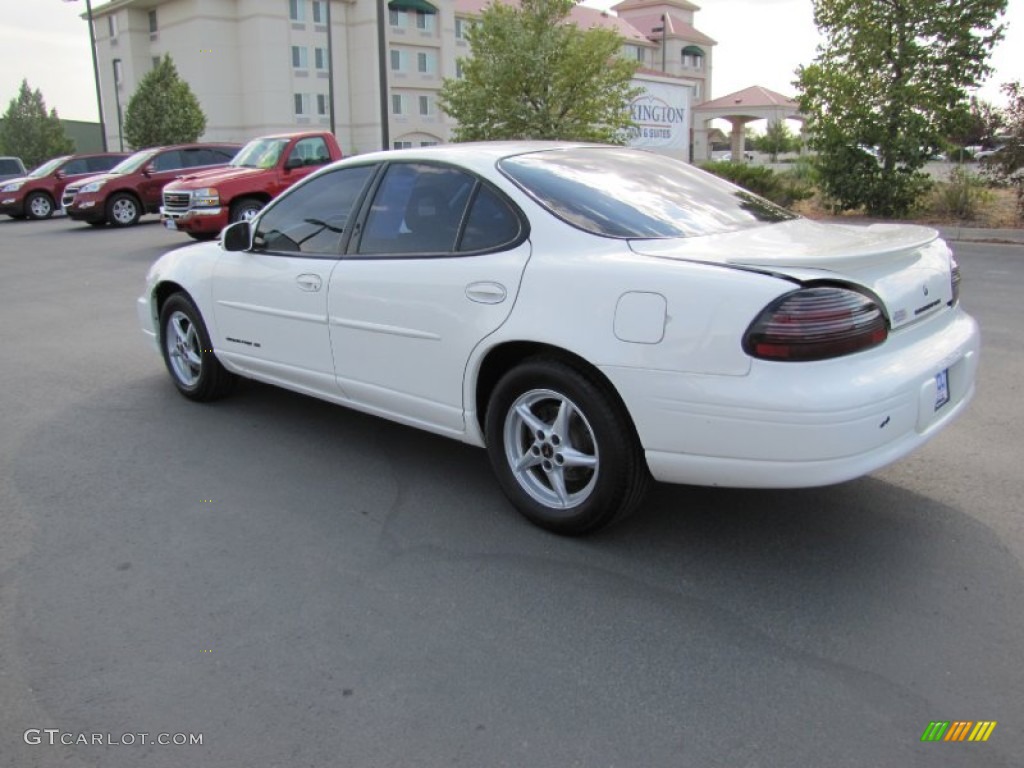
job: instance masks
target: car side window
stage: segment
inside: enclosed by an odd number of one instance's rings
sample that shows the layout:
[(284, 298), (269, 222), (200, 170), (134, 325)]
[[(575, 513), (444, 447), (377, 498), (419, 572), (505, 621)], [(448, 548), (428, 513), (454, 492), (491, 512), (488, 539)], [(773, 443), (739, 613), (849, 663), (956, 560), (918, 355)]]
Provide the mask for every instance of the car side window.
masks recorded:
[(454, 168), (435, 165), (410, 163), (395, 163), (390, 166), (374, 197), (358, 248), (359, 254), (404, 255), (453, 253), (469, 199), (478, 182), (473, 176)]
[(308, 182), (297, 186), (284, 195), (259, 218), (253, 240), (253, 250), (260, 251), (328, 255), (339, 255), (348, 224), (354, 213), (353, 209), (376, 170), (376, 166), (369, 165), (340, 169), (315, 178)]
[(325, 140), (321, 137), (308, 137), (298, 141), (292, 149), (286, 162), (291, 167), (316, 166), (327, 164), (330, 160), (330, 154)]
[(180, 150), (169, 150), (169, 151), (158, 153), (152, 162), (154, 167), (157, 172), (168, 171), (184, 167), (184, 163)]
[(458, 252), (466, 252), (492, 250), (513, 242), (521, 235), (521, 224), (517, 215), (499, 195), (487, 186), (482, 185), (472, 203), (461, 240), (458, 247)]
[(64, 164), (61, 170), (66, 176), (77, 175), (88, 173), (87, 158), (75, 158)]
[(117, 156), (99, 156), (95, 157), (86, 158), (88, 172), (97, 173), (107, 171), (123, 160), (125, 157)]

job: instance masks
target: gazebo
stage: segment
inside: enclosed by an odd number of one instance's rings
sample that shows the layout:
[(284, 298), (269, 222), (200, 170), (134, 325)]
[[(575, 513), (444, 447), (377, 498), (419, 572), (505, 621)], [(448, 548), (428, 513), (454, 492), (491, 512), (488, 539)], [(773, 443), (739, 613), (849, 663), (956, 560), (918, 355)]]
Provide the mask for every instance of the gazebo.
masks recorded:
[(744, 145), (744, 126), (749, 122), (764, 119), (773, 124), (788, 119), (804, 122), (806, 117), (800, 113), (798, 103), (793, 99), (761, 86), (753, 86), (701, 104), (693, 109), (695, 123), (702, 124), (707, 129), (713, 119), (726, 119), (732, 124), (731, 139), (732, 160), (737, 163), (742, 160)]

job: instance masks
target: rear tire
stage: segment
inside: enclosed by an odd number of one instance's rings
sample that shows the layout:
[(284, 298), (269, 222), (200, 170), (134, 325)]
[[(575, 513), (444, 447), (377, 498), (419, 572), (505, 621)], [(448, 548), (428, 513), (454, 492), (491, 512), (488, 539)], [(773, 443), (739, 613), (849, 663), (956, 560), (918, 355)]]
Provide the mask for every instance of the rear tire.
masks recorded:
[(200, 313), (188, 296), (183, 293), (175, 293), (166, 300), (160, 312), (160, 345), (165, 364), (178, 391), (187, 398), (197, 401), (205, 402), (223, 398), (231, 392), (237, 381), (237, 377), (222, 366), (214, 353), (209, 335)]
[(107, 205), (107, 221), (114, 227), (128, 227), (137, 224), (141, 216), (141, 205), (138, 199), (132, 194), (124, 192), (118, 192), (111, 197)]
[(33, 192), (25, 200), (25, 214), (30, 218), (34, 220), (41, 220), (50, 218), (53, 214), (54, 210), (54, 203), (50, 196), (44, 192)]
[(517, 509), (534, 524), (558, 534), (581, 535), (595, 531), (629, 514), (640, 504), (651, 480), (633, 424), (613, 392), (595, 377), (563, 361), (539, 357), (521, 364), (501, 378), (487, 406), (485, 431), (490, 461), (505, 494)]

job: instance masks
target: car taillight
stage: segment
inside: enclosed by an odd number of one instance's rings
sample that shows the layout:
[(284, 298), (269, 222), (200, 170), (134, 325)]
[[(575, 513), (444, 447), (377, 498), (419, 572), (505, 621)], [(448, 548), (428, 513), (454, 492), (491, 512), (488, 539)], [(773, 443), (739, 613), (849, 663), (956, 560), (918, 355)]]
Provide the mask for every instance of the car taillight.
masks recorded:
[(952, 295), (951, 306), (955, 306), (959, 300), (961, 281), (961, 273), (959, 265), (953, 256), (951, 256), (951, 291)]
[(837, 286), (814, 286), (799, 289), (780, 297), (766, 307), (748, 328), (743, 341), (745, 353), (757, 358), (780, 361), (812, 361), (837, 357), (868, 349), (884, 342), (888, 333), (888, 325), (884, 314), (875, 301), (860, 292)]

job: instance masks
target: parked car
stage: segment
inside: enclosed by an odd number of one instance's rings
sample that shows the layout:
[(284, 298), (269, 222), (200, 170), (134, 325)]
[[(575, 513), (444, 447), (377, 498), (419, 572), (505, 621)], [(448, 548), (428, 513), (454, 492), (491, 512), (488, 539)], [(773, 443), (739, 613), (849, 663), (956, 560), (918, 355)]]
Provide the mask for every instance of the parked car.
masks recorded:
[(124, 160), (105, 174), (88, 177), (66, 187), (61, 203), (70, 218), (97, 226), (107, 224), (117, 227), (133, 226), (145, 213), (159, 213), (163, 186), (186, 172), (225, 166), (241, 147), (230, 144), (188, 144), (147, 149), (137, 152)]
[(43, 164), (24, 177), (8, 180), (0, 186), (0, 212), (14, 218), (46, 219), (52, 216), (62, 198), (65, 187), (85, 177), (109, 170), (118, 163), (128, 157), (128, 153), (100, 153), (68, 155), (55, 158)]
[(226, 168), (186, 175), (164, 187), (161, 217), (165, 227), (183, 232), (196, 239), (212, 239), (230, 222), (251, 218), (280, 193), (321, 166), (340, 159), (343, 155), (334, 136), (328, 132), (316, 131), (278, 134), (257, 138), (247, 144)]
[(0, 181), (20, 177), (25, 175), (27, 171), (22, 161), (19, 157), (7, 156), (0, 156)]
[(978, 326), (959, 304), (959, 270), (949, 247), (930, 228), (900, 224), (846, 226), (809, 221), (685, 163), (636, 149), (527, 142), (447, 146), (360, 155), (325, 168), (285, 192), (251, 221), (228, 225), (220, 241), (173, 250), (153, 264), (138, 302), (139, 318), (182, 396), (203, 402), (225, 396), (239, 376), (260, 380), (487, 448), (501, 488), (532, 522), (559, 533), (577, 534), (596, 529), (638, 506), (649, 479), (686, 484), (772, 488), (835, 484), (880, 469), (917, 448), (961, 415), (974, 392), (979, 350)]

